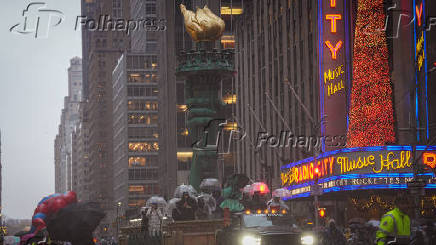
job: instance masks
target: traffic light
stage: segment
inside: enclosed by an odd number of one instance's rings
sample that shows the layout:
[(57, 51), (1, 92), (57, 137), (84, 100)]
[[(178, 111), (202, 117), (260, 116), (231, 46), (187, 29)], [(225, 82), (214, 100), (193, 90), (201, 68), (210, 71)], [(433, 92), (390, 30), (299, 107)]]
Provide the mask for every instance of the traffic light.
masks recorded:
[(318, 208), (318, 213), (319, 217), (324, 218), (326, 213), (326, 212), (325, 208)]

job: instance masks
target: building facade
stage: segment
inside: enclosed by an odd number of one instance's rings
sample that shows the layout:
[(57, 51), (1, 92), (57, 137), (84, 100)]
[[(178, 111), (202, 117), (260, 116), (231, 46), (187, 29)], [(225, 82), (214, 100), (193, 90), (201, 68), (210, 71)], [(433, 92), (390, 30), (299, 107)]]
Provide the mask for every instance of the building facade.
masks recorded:
[(283, 132), (298, 136), (311, 135), (316, 136), (320, 120), (318, 104), (317, 56), (315, 51), (316, 43), (317, 13), (315, 1), (245, 1), (243, 8), (244, 12), (236, 21), (235, 40), (236, 44), (236, 92), (237, 96), (236, 117), (238, 124), (247, 134), (246, 139), (237, 145), (238, 165), (238, 171), (246, 174), (253, 179), (266, 181), (276, 188), (280, 186), (280, 166), (292, 159), (299, 159), (313, 154), (313, 149), (301, 147), (292, 149), (280, 147), (268, 147), (260, 145), (260, 137), (280, 136)]
[[(385, 2), (364, 0), (357, 1), (303, 0), (291, 1), (244, 1), (243, 13), (237, 20), (235, 36), (237, 73), (236, 78), (237, 105), (236, 114), (239, 126), (247, 132), (246, 138), (238, 143), (238, 170), (257, 180), (272, 182), (272, 188), (287, 187), (291, 192), (287, 200), (293, 200), (301, 215), (312, 215), (314, 207), (310, 196), (314, 180), (318, 178), (326, 195), (320, 199), (332, 216), (340, 222), (347, 220), (353, 212), (346, 213), (339, 211), (345, 209), (364, 212), (360, 204), (377, 199), (382, 211), (390, 200), (387, 194), (394, 189), (405, 189), (413, 176), (412, 160), (407, 164), (401, 156), (406, 156), (412, 152), (432, 154), (433, 149), (423, 145), (432, 145), (434, 105), (431, 96), (435, 89), (428, 83), (434, 75), (430, 68), (434, 65), (434, 48), (428, 45), (433, 35), (429, 23), (424, 24), (425, 16), (431, 16), (435, 14), (428, 1), (390, 1), (397, 10), (390, 8)], [(403, 159), (402, 165), (396, 169), (383, 169), (383, 161), (386, 157)], [(359, 163), (365, 159), (372, 165), (373, 169)], [(318, 166), (322, 174), (315, 176), (313, 171)], [(386, 183), (376, 178), (386, 175)], [(359, 191), (359, 199), (353, 199), (355, 191)], [(362, 190), (381, 189), (381, 193)], [(348, 165), (354, 160), (359, 168)], [(430, 181), (426, 188), (434, 188), (434, 184)], [(352, 173), (359, 173), (360, 178), (352, 177)], [(410, 21), (401, 20), (407, 14)], [(375, 217), (380, 214), (374, 212), (370, 214)], [(416, 148), (412, 145), (422, 145)]]
[[(112, 234), (114, 226), (113, 224), (118, 205), (114, 202), (113, 193), (113, 161), (112, 96), (112, 73), (120, 56), (124, 51), (129, 49), (130, 43), (125, 31), (115, 28), (115, 20), (130, 20), (130, 1), (124, 0), (105, 1), (101, 0), (87, 0), (82, 2), (82, 54), (84, 58), (84, 73), (85, 85), (83, 89), (84, 93), (84, 111), (87, 121), (83, 126), (87, 136), (86, 161), (88, 165), (86, 195), (90, 200), (99, 202), (102, 208), (107, 214), (96, 232), (101, 236), (108, 236)], [(96, 27), (97, 23), (102, 26)]]
[(129, 216), (136, 216), (139, 212), (140, 207), (145, 206), (145, 202), (149, 197), (160, 194), (160, 187), (158, 182), (160, 149), (159, 142), (160, 131), (158, 115), (159, 107), (158, 96), (159, 92), (158, 85), (160, 81), (157, 74), (158, 66), (156, 55), (148, 55), (128, 53), (124, 53), (120, 58), (113, 72), (113, 123), (114, 135), (113, 144), (114, 160), (113, 164), (114, 174), (114, 200), (118, 203), (122, 203), (121, 207), (125, 207), (125, 213)]
[(80, 58), (76, 57), (70, 60), (70, 66), (68, 69), (68, 95), (64, 99), (64, 107), (62, 111), (58, 134), (55, 140), (55, 188), (56, 192), (64, 192), (73, 189), (73, 178), (72, 155), (73, 150), (72, 141), (72, 136), (75, 126), (79, 121), (79, 107), (82, 95), (82, 63)]

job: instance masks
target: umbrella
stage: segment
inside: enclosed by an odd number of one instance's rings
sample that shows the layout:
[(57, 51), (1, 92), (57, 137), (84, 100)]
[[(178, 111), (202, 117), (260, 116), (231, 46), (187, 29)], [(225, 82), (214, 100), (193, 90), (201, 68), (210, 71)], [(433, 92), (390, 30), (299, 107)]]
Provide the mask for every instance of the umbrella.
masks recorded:
[(349, 224), (365, 224), (365, 219), (358, 217), (357, 218), (353, 218), (348, 221)]
[(243, 188), (242, 192), (245, 193), (250, 193), (252, 188), (251, 189), (251, 185), (247, 185)]
[(272, 192), (272, 196), (275, 197), (281, 197), (279, 198), (287, 197), (291, 195), (291, 192), (288, 190), (284, 188), (279, 188), (281, 189), (277, 189)]
[(60, 241), (69, 241), (76, 245), (79, 244), (92, 244), (92, 233), (98, 225), (105, 215), (98, 204), (94, 202), (85, 202), (83, 203), (73, 203), (61, 209), (55, 214), (47, 218), (47, 229), (52, 239)]
[(221, 186), (219, 180), (214, 178), (206, 178), (208, 179), (203, 179), (201, 183), (200, 184), (200, 189), (202, 190), (217, 191), (221, 191)]
[(248, 184), (250, 180), (249, 179), (246, 175), (240, 174), (235, 174), (233, 175), (227, 179), (226, 184), (226, 186), (231, 186), (236, 189), (241, 189)]
[(167, 215), (168, 216), (172, 217), (172, 213), (173, 209), (177, 208), (176, 207), (176, 203), (182, 199), (180, 198), (173, 198), (168, 201), (166, 209)]
[(157, 204), (159, 208), (165, 208), (167, 204), (167, 203), (163, 197), (155, 196), (153, 196), (149, 198), (146, 203), (146, 207), (151, 207), (152, 204)]
[(251, 185), (250, 195), (254, 195), (255, 192), (260, 192), (261, 194), (265, 194), (270, 192), (268, 187), (265, 183), (261, 182), (256, 182)]
[(174, 193), (174, 197), (179, 198), (181, 198), (182, 197), (184, 192), (188, 192), (191, 197), (195, 197), (197, 195), (197, 191), (190, 185), (181, 185), (177, 187), (176, 188)]

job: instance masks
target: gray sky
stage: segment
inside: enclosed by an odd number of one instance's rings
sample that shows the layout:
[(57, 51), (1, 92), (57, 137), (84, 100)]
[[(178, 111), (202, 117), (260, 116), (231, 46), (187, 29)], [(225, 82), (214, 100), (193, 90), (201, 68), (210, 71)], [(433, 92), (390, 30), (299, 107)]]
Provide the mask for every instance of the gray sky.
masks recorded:
[[(57, 26), (50, 28), (47, 38), (41, 38), (35, 39), (33, 34), (24, 35), (10, 32), (9, 29), (15, 24), (25, 22), (21, 12), (33, 1), (25, 0), (7, 0), (2, 2), (0, 13), (2, 17), (0, 24), (0, 75), (0, 127), (2, 131), (2, 143), (3, 183), (2, 197), (3, 213), (7, 216), (13, 218), (25, 218), (30, 219), (37, 203), (41, 198), (54, 192), (54, 139), (57, 132), (64, 97), (67, 93), (67, 69), (71, 58), (75, 56), (81, 57), (81, 35), (80, 30), (74, 31), (76, 16), (80, 15), (80, 0), (46, 0), (47, 8), (61, 11), (64, 15), (65, 19)], [(54, 16), (51, 21), (53, 26), (58, 20)], [(42, 26), (40, 33), (45, 31)], [(45, 0), (36, 0), (42, 2)]]

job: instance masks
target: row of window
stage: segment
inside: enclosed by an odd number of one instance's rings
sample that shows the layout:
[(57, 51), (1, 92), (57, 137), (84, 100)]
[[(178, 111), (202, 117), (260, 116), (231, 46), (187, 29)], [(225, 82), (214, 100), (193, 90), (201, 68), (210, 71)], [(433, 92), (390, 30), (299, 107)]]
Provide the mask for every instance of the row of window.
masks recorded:
[(158, 96), (159, 91), (157, 87), (136, 86), (129, 86), (128, 88), (127, 95), (130, 96)]
[(158, 57), (155, 55), (150, 55), (148, 56), (128, 56), (127, 59), (127, 67), (130, 69), (157, 69), (158, 67)]
[(129, 167), (138, 167), (153, 166), (157, 166), (158, 164), (158, 157), (156, 156), (135, 156), (133, 157), (129, 157)]
[(154, 101), (138, 100), (129, 100), (128, 103), (128, 110), (131, 111), (157, 111), (158, 109), (158, 102)]
[(128, 118), (128, 124), (140, 124), (153, 125), (158, 123), (158, 115), (156, 114), (135, 113), (134, 113), (129, 113)]
[(129, 151), (132, 152), (156, 152), (159, 150), (159, 146), (158, 142), (129, 142), (128, 145)]
[(129, 177), (129, 180), (157, 180), (158, 178), (158, 170), (156, 169), (149, 169), (143, 168), (139, 168), (137, 169), (129, 169), (128, 173)]
[(146, 73), (142, 74), (138, 73), (131, 73), (130, 75), (129, 73), (128, 82), (131, 83), (157, 83), (158, 81), (158, 75), (155, 73)]
[(159, 192), (159, 185), (154, 183), (150, 184), (136, 185), (129, 185), (129, 195), (143, 195), (147, 194), (149, 195), (154, 194), (158, 194)]
[(129, 127), (128, 130), (128, 138), (154, 138), (158, 139), (159, 137), (159, 130), (155, 128), (139, 127), (132, 127), (134, 128)]

